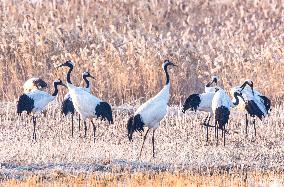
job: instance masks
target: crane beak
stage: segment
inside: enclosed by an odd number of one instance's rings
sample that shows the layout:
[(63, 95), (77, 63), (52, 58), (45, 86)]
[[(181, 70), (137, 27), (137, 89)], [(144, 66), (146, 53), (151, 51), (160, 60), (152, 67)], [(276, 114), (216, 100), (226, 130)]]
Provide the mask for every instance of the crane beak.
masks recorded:
[(57, 66), (54, 68), (59, 68), (64, 66), (64, 64), (61, 64)]

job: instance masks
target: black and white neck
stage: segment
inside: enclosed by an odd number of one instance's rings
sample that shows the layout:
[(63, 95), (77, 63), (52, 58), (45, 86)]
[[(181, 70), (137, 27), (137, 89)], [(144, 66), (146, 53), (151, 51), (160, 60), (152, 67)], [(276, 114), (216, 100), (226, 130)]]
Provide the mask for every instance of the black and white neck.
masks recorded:
[(243, 84), (243, 86), (242, 84), (240, 88), (242, 88), (241, 91), (245, 88), (246, 84), (247, 85), (251, 87), (252, 94), (254, 95), (253, 85), (253, 81), (249, 80), (246, 80)]
[(71, 79), (71, 72), (73, 71), (73, 67), (75, 66), (71, 65), (67, 67), (69, 67), (69, 69), (67, 75), (67, 83), (72, 84)]
[(170, 65), (177, 66), (170, 61), (169, 60), (165, 60), (165, 62), (163, 64), (163, 69), (166, 75), (166, 84), (167, 86), (170, 82), (170, 77), (168, 71), (168, 66)]
[(60, 80), (55, 80), (53, 84), (54, 86), (54, 92), (52, 94), (53, 97), (57, 96), (58, 92), (58, 86), (60, 85), (65, 86), (65, 84), (62, 84), (64, 83)]
[(239, 93), (238, 92), (234, 92), (235, 103), (234, 101), (233, 104), (235, 106), (237, 106), (239, 103), (239, 98), (240, 96), (243, 100), (244, 102), (244, 100), (243, 96)]
[(84, 80), (86, 84), (86, 88), (89, 88), (90, 86), (90, 82), (87, 78), (90, 76), (86, 75), (83, 74), (83, 80)]

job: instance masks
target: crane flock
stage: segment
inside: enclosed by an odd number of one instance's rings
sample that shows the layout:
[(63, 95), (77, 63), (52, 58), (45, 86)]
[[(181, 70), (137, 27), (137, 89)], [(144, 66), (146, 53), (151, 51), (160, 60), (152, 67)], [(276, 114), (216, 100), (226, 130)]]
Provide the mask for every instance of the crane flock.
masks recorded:
[[(24, 83), (24, 92), (19, 98), (17, 104), (17, 112), (20, 116), (24, 111), (32, 115), (33, 127), (33, 139), (36, 139), (36, 120), (39, 114), (46, 108), (49, 103), (55, 99), (58, 94), (58, 86), (62, 86), (67, 88), (68, 92), (64, 97), (61, 107), (61, 112), (66, 116), (71, 114), (71, 133), (73, 138), (74, 128), (74, 118), (75, 110), (79, 115), (79, 131), (80, 129), (80, 119), (82, 118), (84, 125), (84, 138), (87, 134), (87, 120), (89, 119), (93, 127), (93, 140), (95, 143), (96, 126), (93, 118), (98, 118), (107, 121), (109, 125), (114, 123), (111, 105), (92, 94), (90, 88), (90, 82), (88, 78), (96, 79), (88, 72), (83, 72), (82, 77), (86, 84), (86, 87), (78, 87), (73, 84), (71, 80), (71, 74), (75, 66), (74, 61), (69, 60), (59, 65), (56, 69), (68, 68), (66, 75), (66, 85), (60, 80), (55, 80), (53, 84), (55, 90), (51, 95), (43, 90), (47, 87), (47, 83), (43, 79), (35, 77), (28, 80)], [(271, 107), (271, 103), (269, 99), (253, 88), (253, 82), (247, 79), (241, 86), (237, 86), (231, 89), (231, 94), (234, 96), (232, 100), (225, 90), (218, 86), (219, 77), (213, 75), (211, 79), (206, 85), (203, 93), (195, 93), (189, 96), (185, 101), (181, 110), (184, 114), (187, 110), (196, 111), (201, 111), (209, 113), (202, 123), (206, 128), (206, 142), (209, 141), (208, 129), (211, 127), (215, 129), (215, 136), (218, 146), (218, 131), (221, 129), (224, 147), (226, 142), (225, 139), (227, 132), (226, 127), (229, 122), (231, 108), (236, 108), (237, 110), (246, 112), (246, 135), (248, 130), (248, 116), (253, 117), (254, 133), (256, 137), (256, 132), (255, 117), (261, 120), (268, 115)], [(135, 111), (133, 115), (129, 117), (127, 124), (127, 138), (132, 142), (134, 132), (144, 132), (144, 128), (147, 127), (147, 130), (143, 138), (143, 142), (140, 151), (139, 157), (141, 156), (146, 138), (152, 128), (152, 145), (153, 149), (152, 154), (155, 158), (155, 130), (159, 127), (160, 123), (167, 114), (168, 103), (170, 98), (170, 76), (168, 70), (169, 67), (177, 66), (169, 60), (165, 60), (162, 67), (166, 77), (166, 81), (164, 86), (158, 93), (143, 104)], [(214, 119), (214, 125), (210, 124), (212, 116)]]

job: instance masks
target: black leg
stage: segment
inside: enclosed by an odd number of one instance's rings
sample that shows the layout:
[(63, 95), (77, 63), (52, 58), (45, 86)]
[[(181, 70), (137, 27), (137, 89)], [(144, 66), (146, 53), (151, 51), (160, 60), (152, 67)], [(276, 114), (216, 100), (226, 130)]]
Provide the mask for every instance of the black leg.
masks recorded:
[(73, 138), (74, 128), (74, 116), (75, 115), (71, 114), (71, 134)]
[(203, 124), (205, 127), (207, 124), (207, 120), (209, 116), (207, 116), (204, 121)]
[(81, 120), (80, 115), (79, 113), (79, 120), (78, 118), (79, 124), (79, 132), (80, 130), (80, 124)]
[(222, 130), (224, 141), (224, 147), (225, 145), (225, 133), (226, 135), (225, 130), (225, 123)]
[(96, 127), (92, 119), (91, 122), (93, 126), (93, 132), (94, 142), (95, 144), (95, 137), (96, 131)]
[(256, 130), (255, 117), (253, 120), (254, 128), (255, 136), (256, 138)]
[(248, 117), (246, 113), (245, 117), (246, 115), (246, 127), (245, 132), (247, 136), (248, 133)]
[(206, 131), (206, 141), (207, 143), (209, 138), (208, 135), (208, 130), (209, 126), (207, 124)]
[(84, 131), (85, 133), (84, 134), (85, 139), (87, 135), (87, 127), (86, 120), (84, 120)]
[(33, 116), (32, 118), (33, 122), (33, 128), (34, 126), (33, 131), (33, 139), (36, 140), (36, 117)]
[(147, 130), (145, 135), (144, 136), (142, 145), (138, 159), (141, 157), (142, 149), (143, 149), (146, 138), (149, 131), (149, 127), (148, 130)]
[(216, 132), (217, 144), (218, 146), (218, 133), (219, 123), (218, 125), (216, 121), (215, 123), (216, 127), (214, 128), (216, 128)]
[(217, 123), (215, 119), (215, 138), (217, 138)]
[(155, 150), (154, 143), (155, 142), (154, 139), (155, 128), (153, 131), (152, 141), (153, 149), (153, 158), (155, 158)]

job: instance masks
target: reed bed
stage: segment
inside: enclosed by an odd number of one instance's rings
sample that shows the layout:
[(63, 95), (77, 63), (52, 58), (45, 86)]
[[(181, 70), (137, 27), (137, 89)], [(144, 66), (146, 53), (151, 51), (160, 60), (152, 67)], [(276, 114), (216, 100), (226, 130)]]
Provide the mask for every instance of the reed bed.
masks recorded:
[(129, 103), (138, 100), (144, 100), (158, 91), (163, 84), (164, 76), (160, 67), (164, 59), (170, 59), (180, 66), (171, 72), (172, 80), (172, 91), (171, 103), (178, 104), (184, 100), (190, 93), (202, 91), (204, 85), (212, 75), (219, 75), (221, 79), (221, 86), (227, 89), (240, 84), (246, 79), (253, 79), (256, 88), (277, 102), (281, 102), (283, 98), (284, 61), (283, 43), (284, 39), (283, 8), (283, 1), (279, 0), (264, 1), (254, 0), (248, 1), (226, 0), (218, 1), (212, 0), (171, 1), (151, 0), (146, 2), (129, 0), (123, 1), (93, 1), (73, 0), (43, 1), (39, 0), (23, 1), (0, 1), (1, 20), (0, 37), (0, 99), (7, 101), (16, 99), (22, 91), (22, 83), (31, 76), (39, 76), (51, 83), (54, 79), (61, 78), (65, 80), (65, 71), (55, 69), (53, 65), (61, 63), (68, 59), (74, 60), (76, 64), (73, 80), (78, 86), (82, 81), (79, 74), (87, 70), (94, 74), (97, 78), (92, 88), (96, 95), (114, 104)]

